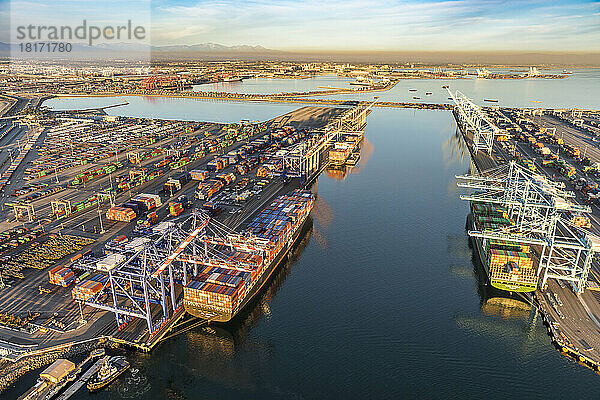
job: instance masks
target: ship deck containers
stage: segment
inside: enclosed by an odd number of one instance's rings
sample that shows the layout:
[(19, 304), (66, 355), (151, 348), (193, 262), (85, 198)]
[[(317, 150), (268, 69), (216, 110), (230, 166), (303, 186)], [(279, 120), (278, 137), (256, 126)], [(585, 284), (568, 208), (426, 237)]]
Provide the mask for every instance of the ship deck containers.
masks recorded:
[(216, 312), (231, 317), (237, 310), (268, 267), (273, 267), (272, 263), (288, 243), (289, 240), (305, 220), (313, 206), (313, 198), (310, 193), (302, 191), (296, 191), (289, 194), (280, 196), (254, 218), (247, 226), (247, 230), (254, 235), (267, 241), (265, 254), (266, 259), (257, 254), (239, 251), (228, 251), (220, 249), (225, 260), (221, 265), (206, 267), (198, 277), (184, 288), (184, 304), (188, 310), (197, 309)]

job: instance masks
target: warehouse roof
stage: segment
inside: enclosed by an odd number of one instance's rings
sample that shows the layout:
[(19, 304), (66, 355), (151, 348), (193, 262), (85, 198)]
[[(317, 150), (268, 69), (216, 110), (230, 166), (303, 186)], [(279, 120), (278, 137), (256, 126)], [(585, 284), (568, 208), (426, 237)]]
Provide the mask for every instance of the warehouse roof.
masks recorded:
[(43, 371), (40, 375), (41, 378), (48, 380), (54, 383), (58, 382), (68, 375), (71, 371), (75, 370), (75, 364), (69, 360), (63, 359), (58, 359), (52, 364)]

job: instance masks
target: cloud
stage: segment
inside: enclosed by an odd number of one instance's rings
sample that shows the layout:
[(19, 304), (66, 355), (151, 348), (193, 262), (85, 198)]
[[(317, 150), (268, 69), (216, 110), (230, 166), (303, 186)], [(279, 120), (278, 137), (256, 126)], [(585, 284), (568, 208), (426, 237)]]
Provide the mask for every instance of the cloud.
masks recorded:
[[(343, 50), (577, 50), (600, 51), (600, 3), (581, 0), (546, 1), (538, 0), (370, 0), (254, 0), (244, 1), (222, 0), (153, 0), (152, 5), (152, 39), (155, 45), (192, 44), (211, 42), (227, 45), (258, 44), (274, 49)], [(43, 19), (61, 18), (56, 8), (71, 7), (73, 15), (84, 15), (102, 4), (109, 20), (114, 17), (114, 9), (135, 14), (135, 7), (149, 4), (149, 0), (128, 2), (113, 0), (102, 2), (95, 0), (58, 0), (52, 3), (15, 0), (18, 13), (24, 15), (28, 12)]]

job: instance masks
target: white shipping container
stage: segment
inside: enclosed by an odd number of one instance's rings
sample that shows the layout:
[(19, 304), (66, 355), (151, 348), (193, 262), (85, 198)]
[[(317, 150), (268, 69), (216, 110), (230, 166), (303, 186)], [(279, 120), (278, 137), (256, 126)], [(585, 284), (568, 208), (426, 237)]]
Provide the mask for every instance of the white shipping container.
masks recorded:
[(106, 271), (110, 271), (124, 261), (125, 261), (125, 256), (121, 254), (111, 254), (96, 263), (96, 266), (98, 270)]

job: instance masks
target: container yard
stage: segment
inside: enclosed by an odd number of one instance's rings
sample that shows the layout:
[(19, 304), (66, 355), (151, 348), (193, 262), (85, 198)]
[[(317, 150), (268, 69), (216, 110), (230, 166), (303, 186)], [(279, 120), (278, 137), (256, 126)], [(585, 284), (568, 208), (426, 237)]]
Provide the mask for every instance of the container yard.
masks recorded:
[[(3, 204), (2, 265), (0, 271), (3, 288), (0, 294), (0, 348), (5, 359), (20, 360), (67, 345), (103, 339), (148, 351), (154, 347), (186, 313), (201, 315), (209, 321), (228, 321), (258, 293), (292, 248), (310, 213), (314, 196), (308, 188), (329, 162), (328, 154), (334, 143), (349, 139), (341, 130), (324, 129), (329, 125), (364, 129), (369, 107), (326, 108), (305, 107), (270, 121), (227, 124), (140, 119), (61, 112), (42, 113), (35, 122), (40, 134), (38, 145), (27, 154), (29, 167), (15, 170), (23, 176), (4, 191)], [(136, 259), (148, 251), (155, 252), (147, 281), (137, 281), (132, 271), (140, 266)], [(164, 249), (179, 249), (171, 262)], [(211, 256), (195, 251), (208, 243)], [(155, 284), (166, 277), (167, 284), (161, 288)], [(207, 224), (200, 236), (197, 225)], [(19, 303), (11, 301), (18, 293)]]

